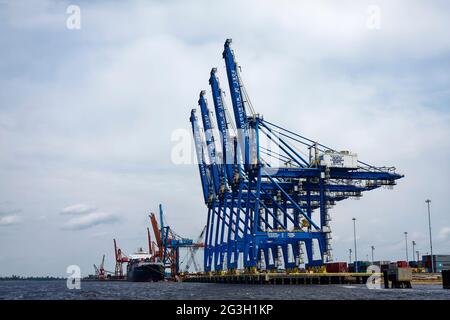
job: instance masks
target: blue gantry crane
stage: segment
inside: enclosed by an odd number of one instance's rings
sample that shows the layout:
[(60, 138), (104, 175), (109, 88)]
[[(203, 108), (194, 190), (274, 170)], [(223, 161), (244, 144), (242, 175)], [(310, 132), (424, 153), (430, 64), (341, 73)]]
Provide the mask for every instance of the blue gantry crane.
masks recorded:
[[(202, 241), (203, 235), (203, 230), (196, 242), (191, 239), (180, 236), (175, 232), (171, 226), (165, 224), (164, 213), (162, 205), (161, 203), (159, 206), (159, 226), (154, 212), (149, 215), (156, 241), (155, 245), (156, 245), (158, 249), (154, 249), (154, 254), (164, 265), (166, 269), (170, 269), (170, 273), (171, 277), (174, 277), (180, 273), (180, 249), (187, 249), (195, 253), (198, 249), (203, 247), (204, 245)], [(149, 249), (151, 247), (150, 233), (149, 235)], [(191, 260), (196, 257), (191, 256)], [(192, 261), (188, 262), (192, 264)]]
[(320, 266), (332, 260), (330, 216), (329, 209), (343, 199), (362, 197), (362, 193), (383, 186), (392, 187), (403, 175), (396, 173), (394, 167), (377, 167), (358, 160), (357, 155), (348, 151), (338, 151), (266, 120), (255, 112), (245, 89), (231, 44), (231, 39), (226, 39), (223, 52), (234, 118), (234, 123), (226, 105), (225, 95), (220, 86), (216, 67), (211, 70), (209, 82), (213, 99), (214, 113), (208, 105), (205, 91), (201, 91), (198, 102), (202, 125), (198, 120), (196, 108), (192, 110), (190, 116), (204, 199), (208, 210), (204, 254), (204, 271), (235, 272), (239, 267), (249, 271), (283, 269), (289, 271), (303, 266), (307, 268)]

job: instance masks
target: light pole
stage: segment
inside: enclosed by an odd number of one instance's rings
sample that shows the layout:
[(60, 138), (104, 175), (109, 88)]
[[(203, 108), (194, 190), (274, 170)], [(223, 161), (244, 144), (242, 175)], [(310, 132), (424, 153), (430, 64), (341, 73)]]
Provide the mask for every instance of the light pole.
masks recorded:
[(372, 264), (374, 264), (374, 252), (375, 248), (372, 244), (371, 248), (372, 260)]
[(427, 203), (428, 209), (428, 216), (429, 228), (430, 246), (430, 250), (431, 256), (430, 254), (431, 269), (431, 273), (433, 273), (434, 272), (433, 259), (432, 239), (431, 224), (430, 210), (430, 206), (431, 200), (429, 199), (428, 198), (425, 202)]
[(355, 272), (358, 272), (357, 259), (357, 248), (356, 231), (356, 218), (352, 218), (353, 222), (354, 230), (354, 244), (355, 266)]
[(420, 260), (419, 259), (419, 255), (420, 257), (418, 249), (416, 252), (418, 265), (419, 265)]
[(352, 250), (350, 247), (349, 252), (349, 263), (351, 263), (352, 259)]
[(412, 257), (414, 260), (414, 256), (416, 243), (413, 239), (412, 244)]
[(407, 263), (409, 262), (408, 253), (408, 247), (407, 234), (409, 233), (405, 232), (404, 231), (405, 236), (405, 240), (406, 252), (406, 259)]

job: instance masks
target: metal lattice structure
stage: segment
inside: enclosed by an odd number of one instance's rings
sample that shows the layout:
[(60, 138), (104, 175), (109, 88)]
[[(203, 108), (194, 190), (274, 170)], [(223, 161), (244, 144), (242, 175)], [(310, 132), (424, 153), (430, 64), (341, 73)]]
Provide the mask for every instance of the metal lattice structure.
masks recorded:
[(395, 168), (376, 167), (357, 160), (357, 156), (347, 151), (337, 151), (268, 121), (254, 112), (242, 81), (229, 38), (225, 43), (223, 55), (225, 62), (234, 117), (234, 123), (226, 106), (224, 93), (220, 87), (215, 67), (211, 71), (209, 82), (213, 97), (215, 119), (207, 104), (205, 91), (201, 91), (199, 102), (203, 130), (199, 122), (194, 108), (191, 112), (191, 121), (205, 204), (208, 209), (204, 254), (204, 268), (206, 272), (228, 270), (232, 272), (242, 267), (249, 271), (272, 270), (277, 268), (294, 269), (303, 265), (307, 268), (321, 265), (332, 260), (330, 217), (329, 209), (338, 202), (348, 198), (359, 198), (363, 192), (386, 186), (392, 187), (402, 175), (395, 173)]
[(148, 231), (149, 244), (149, 248), (153, 247), (150, 251), (157, 259), (163, 263), (166, 269), (170, 269), (171, 276), (174, 277), (182, 271), (180, 268), (181, 263), (180, 258), (180, 249), (187, 249), (189, 254), (192, 254), (189, 261), (189, 266), (192, 262), (198, 271), (195, 260), (195, 252), (204, 246), (202, 241), (203, 235), (203, 230), (195, 243), (192, 239), (182, 237), (175, 232), (171, 226), (165, 224), (163, 209), (161, 203), (159, 206), (159, 214), (160, 220), (158, 225), (155, 213), (149, 215), (156, 241), (156, 243), (151, 244), (150, 235)]

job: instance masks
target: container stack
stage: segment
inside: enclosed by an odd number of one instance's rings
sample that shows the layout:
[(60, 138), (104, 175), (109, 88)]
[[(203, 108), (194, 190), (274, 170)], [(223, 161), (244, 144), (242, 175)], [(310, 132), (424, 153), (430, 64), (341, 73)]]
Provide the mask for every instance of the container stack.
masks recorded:
[[(422, 258), (422, 262), (428, 272), (435, 271), (433, 272), (439, 273), (443, 271), (444, 270), (450, 270), (450, 255), (434, 255), (433, 254), (432, 259), (430, 255), (424, 255)], [(431, 260), (433, 264), (433, 269), (431, 269)]]
[(348, 272), (348, 267), (346, 262), (334, 262), (332, 263), (327, 263), (326, 265), (326, 269), (327, 273), (344, 273)]
[(352, 263), (348, 265), (348, 271), (351, 272), (360, 272), (364, 273), (367, 272), (367, 268), (371, 265), (371, 262), (367, 261), (356, 261), (356, 266), (355, 268), (355, 263)]
[(389, 269), (389, 264), (392, 262), (388, 261), (374, 261), (373, 264), (374, 265), (379, 267), (381, 272), (382, 272)]
[(406, 261), (397, 261), (397, 267), (400, 268), (408, 268), (408, 262)]

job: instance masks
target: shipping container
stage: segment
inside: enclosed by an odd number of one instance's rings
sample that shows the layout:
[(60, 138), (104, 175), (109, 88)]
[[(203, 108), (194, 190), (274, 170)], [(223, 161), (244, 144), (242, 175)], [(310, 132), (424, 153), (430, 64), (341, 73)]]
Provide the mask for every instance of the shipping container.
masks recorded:
[(350, 263), (349, 265), (348, 263), (348, 272), (352, 273), (355, 272), (354, 263)]
[[(450, 262), (450, 255), (433, 255), (433, 261), (438, 262)], [(423, 262), (427, 261), (430, 261), (430, 255), (425, 255), (421, 257)]]
[(349, 265), (349, 272), (366, 272), (368, 267), (372, 264), (371, 263), (367, 261), (356, 261), (356, 268), (354, 264)]
[(381, 272), (383, 272), (389, 269), (390, 264), (383, 264), (380, 266)]
[(390, 261), (374, 261), (373, 264), (377, 266), (388, 265), (389, 265)]
[(433, 255), (433, 260), (435, 261), (450, 262), (450, 255)]
[(332, 263), (327, 263), (326, 266), (326, 271), (329, 273), (339, 273), (348, 272), (348, 267), (346, 262), (334, 262)]
[(408, 262), (406, 261), (397, 261), (397, 267), (400, 268), (407, 268), (408, 266)]
[[(450, 255), (434, 255), (432, 256), (433, 264), (433, 271), (436, 272), (440, 272), (443, 270), (449, 270), (450, 268)], [(422, 258), (423, 264), (427, 271), (431, 272), (431, 256), (429, 255), (423, 255)]]
[(367, 272), (367, 268), (369, 267), (366, 266), (362, 266), (358, 268), (358, 272), (361, 273), (366, 273)]

